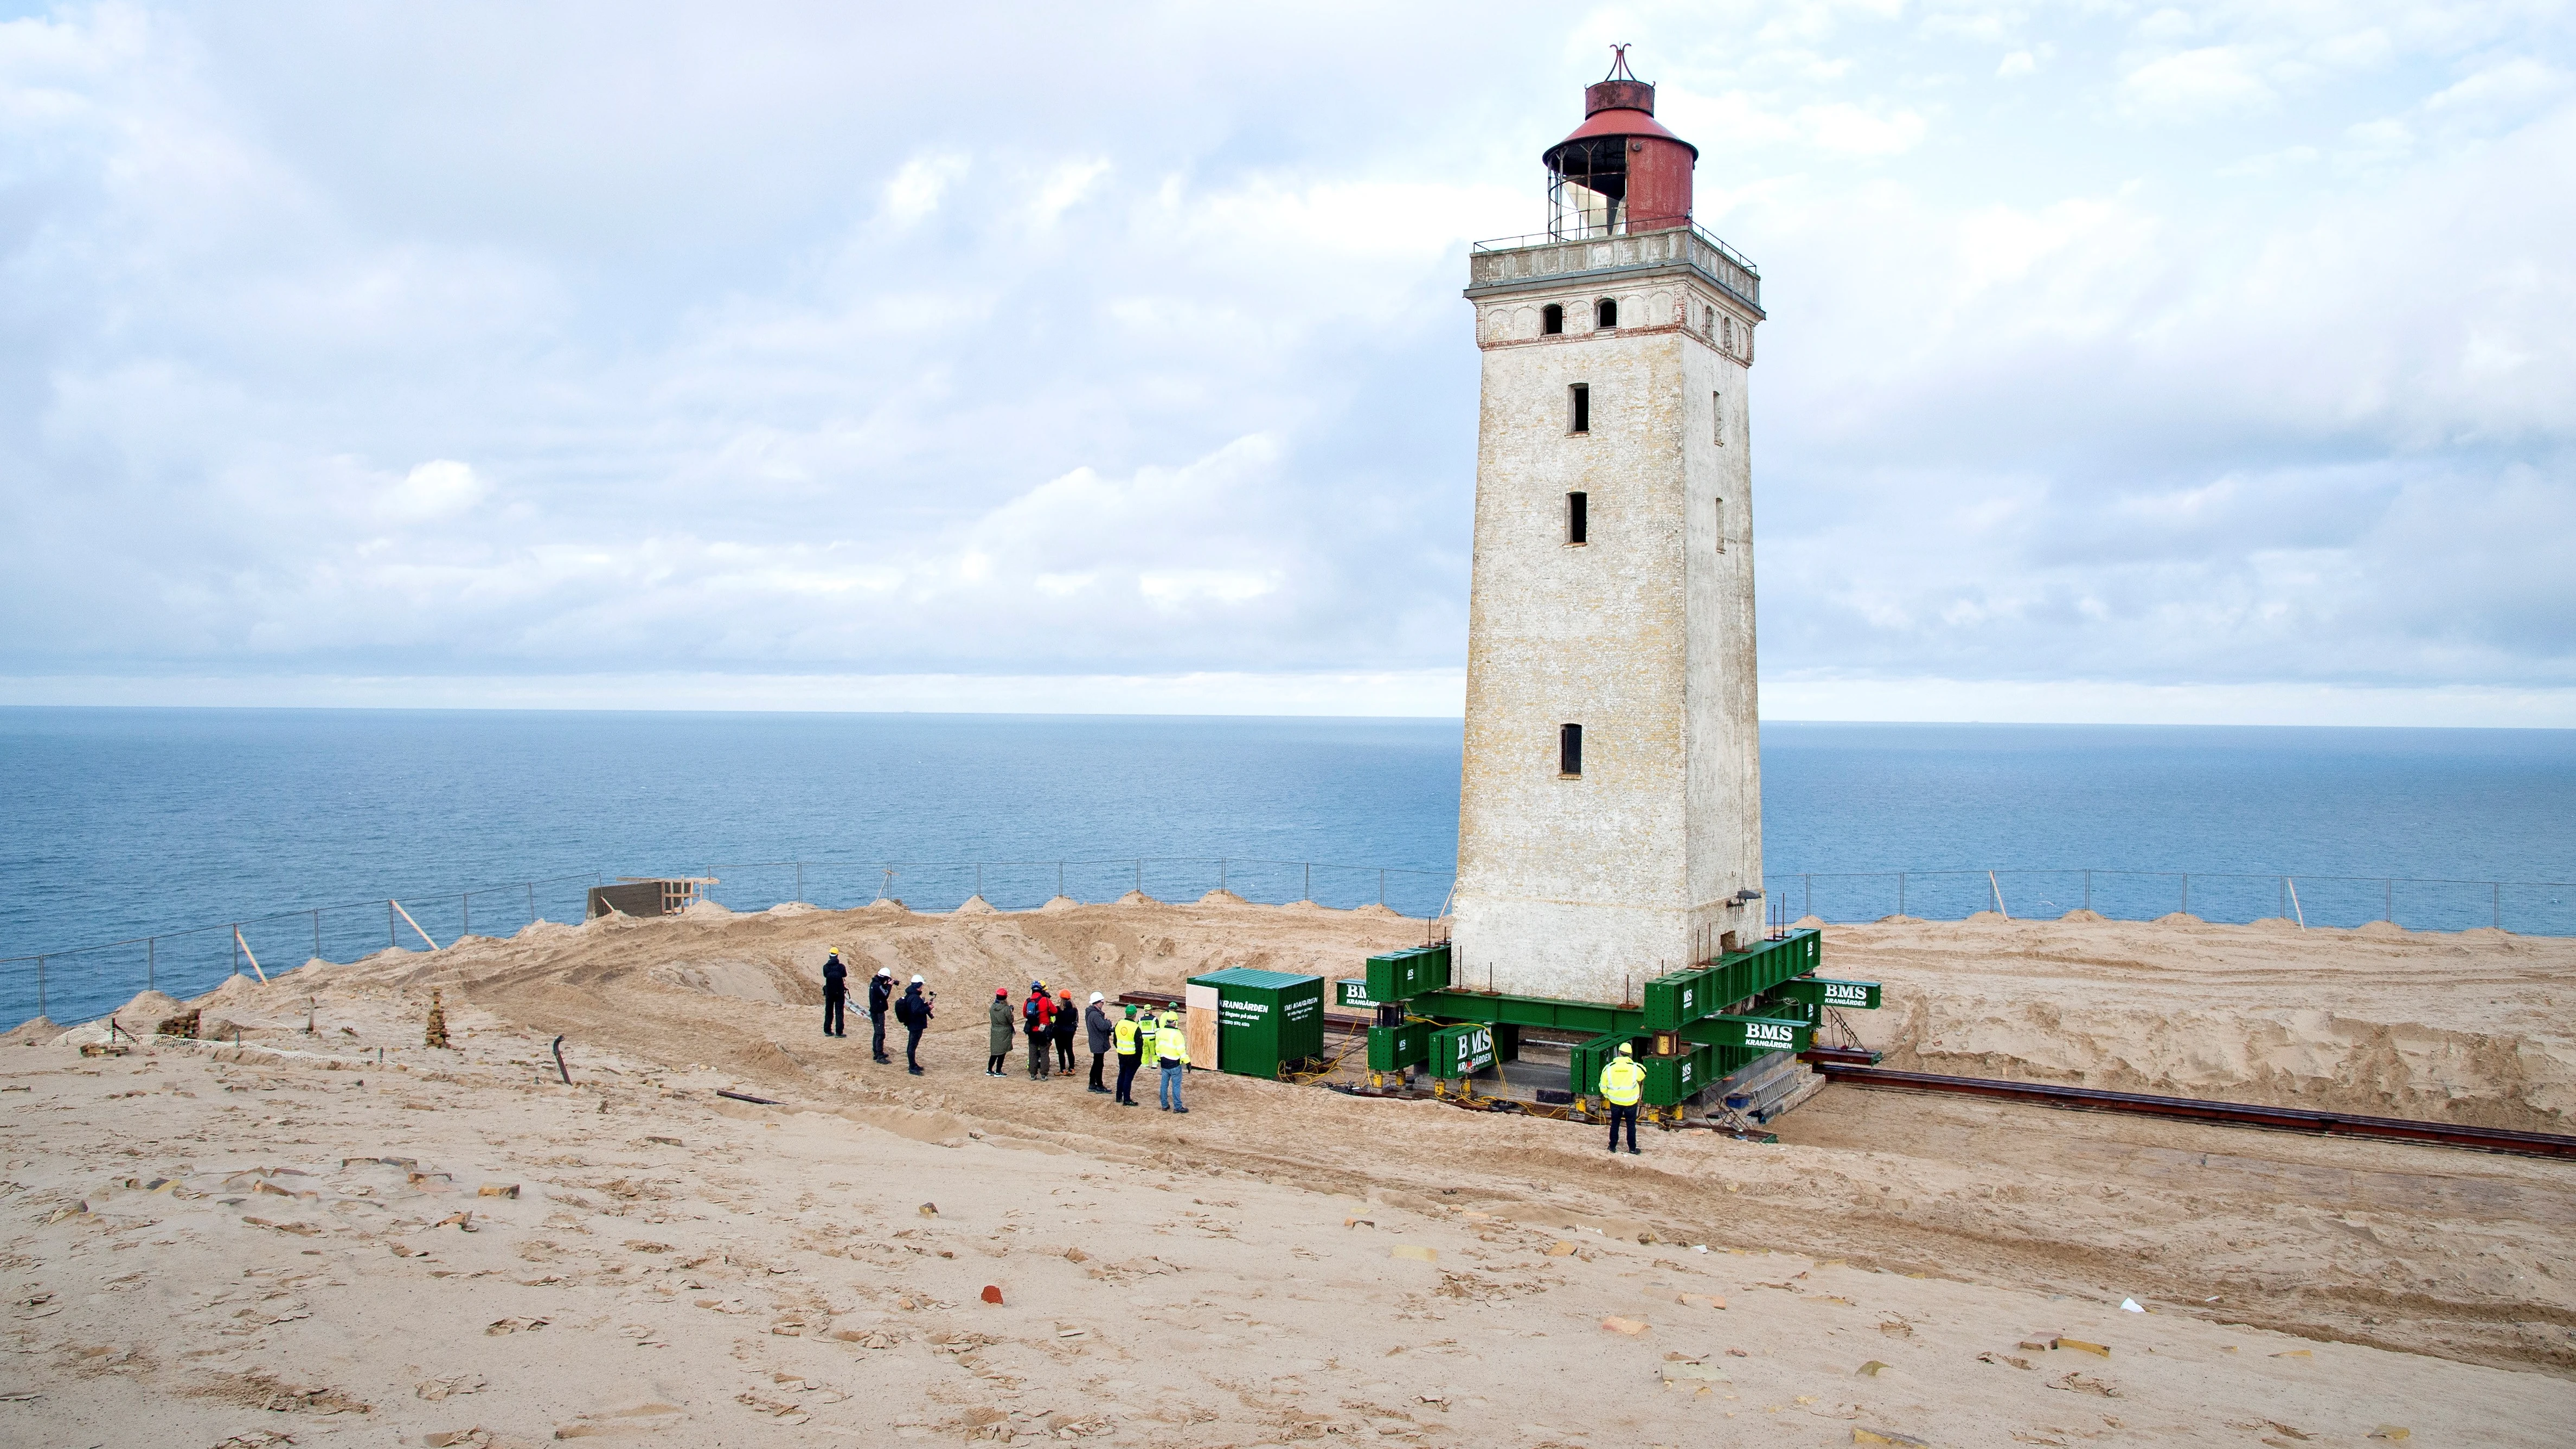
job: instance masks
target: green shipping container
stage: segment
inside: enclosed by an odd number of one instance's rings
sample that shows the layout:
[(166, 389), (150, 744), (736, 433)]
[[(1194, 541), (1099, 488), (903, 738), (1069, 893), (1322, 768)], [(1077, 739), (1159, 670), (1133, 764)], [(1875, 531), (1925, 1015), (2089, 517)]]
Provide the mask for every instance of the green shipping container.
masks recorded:
[(1430, 1076), (1441, 1079), (1469, 1078), (1494, 1067), (1496, 1060), (1492, 1029), (1482, 1024), (1467, 1024), (1439, 1029), (1430, 1033)]
[(1323, 978), (1249, 968), (1233, 968), (1190, 978), (1190, 984), (1215, 988), (1218, 993), (1219, 1064), (1228, 1073), (1276, 1079), (1285, 1063), (1321, 1056), (1323, 1048)]
[(1450, 950), (1446, 943), (1371, 956), (1366, 964), (1365, 991), (1377, 1003), (1405, 1001), (1431, 991), (1444, 989), (1450, 984)]

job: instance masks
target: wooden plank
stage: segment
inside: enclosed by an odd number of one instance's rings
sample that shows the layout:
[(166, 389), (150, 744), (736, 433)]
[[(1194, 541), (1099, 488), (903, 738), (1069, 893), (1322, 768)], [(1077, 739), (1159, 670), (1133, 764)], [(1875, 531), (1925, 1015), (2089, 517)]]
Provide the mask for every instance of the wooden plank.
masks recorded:
[(1187, 984), (1185, 988), (1183, 1029), (1191, 1063), (1204, 1069), (1220, 1070), (1220, 1034), (1218, 1028), (1219, 989), (1214, 986)]

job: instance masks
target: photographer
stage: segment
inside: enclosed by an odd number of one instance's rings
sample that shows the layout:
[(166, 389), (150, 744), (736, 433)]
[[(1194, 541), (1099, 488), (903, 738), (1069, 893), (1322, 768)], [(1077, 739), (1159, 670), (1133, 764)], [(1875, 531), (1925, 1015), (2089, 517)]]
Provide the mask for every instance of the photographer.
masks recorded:
[(906, 1052), (908, 1069), (911, 1074), (921, 1075), (925, 1072), (918, 1062), (917, 1051), (920, 1039), (933, 1017), (936, 994), (926, 990), (923, 976), (915, 974), (895, 1008), (897, 1018), (907, 1031)]

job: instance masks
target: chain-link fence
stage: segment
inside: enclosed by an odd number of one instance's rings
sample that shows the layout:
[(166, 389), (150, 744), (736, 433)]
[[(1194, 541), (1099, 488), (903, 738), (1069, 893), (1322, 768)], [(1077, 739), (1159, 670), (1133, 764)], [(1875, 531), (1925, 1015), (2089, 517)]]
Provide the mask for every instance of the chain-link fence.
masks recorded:
[(2056, 917), (2079, 909), (2118, 919), (2152, 919), (2178, 912), (2226, 924), (2276, 918), (2307, 926), (2351, 927), (2382, 920), (2417, 930), (2461, 930), (2492, 926), (2527, 935), (2576, 935), (2576, 883), (2077, 868), (1773, 873), (1767, 878), (1771, 895), (1794, 915), (1854, 923), (1892, 915), (1955, 920), (1984, 910), (2014, 917)]
[[(2177, 911), (2229, 924), (2276, 918), (2310, 926), (2357, 926), (2377, 919), (2427, 931), (2497, 927), (2528, 935), (2576, 935), (2576, 883), (2065, 868), (1770, 873), (1771, 906), (1789, 916), (1858, 923), (1892, 915), (1958, 920), (1980, 911), (2050, 919), (2081, 908), (2118, 919), (2152, 919)], [(209, 990), (230, 975), (291, 968), (311, 959), (346, 961), (392, 946), (437, 950), (464, 935), (508, 936), (539, 920), (580, 921), (589, 888), (611, 880), (596, 872), (454, 892), (309, 908), (0, 960), (0, 1022), (94, 1020), (149, 987), (183, 999)], [(675, 867), (662, 876), (712, 878), (703, 896), (739, 912), (795, 900), (838, 910), (893, 896), (920, 910), (946, 911), (977, 897), (1000, 910), (1031, 910), (1055, 897), (1100, 903), (1136, 890), (1159, 900), (1190, 900), (1216, 889), (1264, 904), (1306, 900), (1341, 909), (1381, 903), (1409, 917), (1429, 917), (1446, 907), (1455, 872), (1437, 869), (1222, 857), (930, 862), (836, 861), (711, 862)]]
[[(539, 920), (578, 922), (586, 915), (588, 890), (613, 878), (593, 871), (443, 894), (406, 896), (275, 913), (0, 960), (0, 1022), (16, 1024), (41, 1015), (62, 1022), (91, 1021), (149, 988), (182, 999), (203, 993), (235, 974), (264, 974), (318, 960), (347, 961), (393, 946), (432, 951), (467, 935), (506, 937)], [(1441, 910), (1454, 874), (1444, 870), (1220, 857), (977, 862), (794, 861), (680, 866), (660, 876), (712, 878), (702, 896), (735, 911), (755, 911), (792, 900), (838, 910), (893, 896), (920, 910), (947, 911), (976, 897), (1001, 910), (1026, 910), (1059, 896), (1089, 902), (1112, 900), (1134, 889), (1161, 900), (1190, 900), (1216, 889), (1268, 904), (1307, 900), (1344, 909), (1377, 903), (1418, 918)]]

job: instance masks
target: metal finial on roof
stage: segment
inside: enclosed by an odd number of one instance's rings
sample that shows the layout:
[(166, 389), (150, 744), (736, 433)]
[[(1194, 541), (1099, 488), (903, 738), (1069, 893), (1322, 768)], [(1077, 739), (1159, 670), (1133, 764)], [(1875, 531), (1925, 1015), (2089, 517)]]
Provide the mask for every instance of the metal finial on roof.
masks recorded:
[(1626, 55), (1631, 43), (1617, 43), (1610, 47), (1614, 53), (1613, 65), (1605, 80), (1624, 79), (1635, 80), (1633, 73), (1629, 68)]

